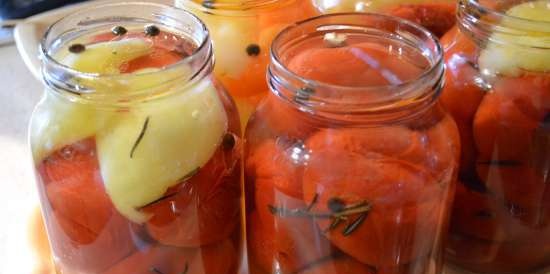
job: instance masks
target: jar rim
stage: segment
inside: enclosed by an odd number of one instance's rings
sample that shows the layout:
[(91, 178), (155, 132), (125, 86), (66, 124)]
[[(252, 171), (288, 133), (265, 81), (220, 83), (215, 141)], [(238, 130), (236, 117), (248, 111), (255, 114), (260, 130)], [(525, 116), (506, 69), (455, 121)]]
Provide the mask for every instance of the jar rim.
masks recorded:
[[(391, 104), (403, 99), (403, 95), (409, 95), (411, 102), (426, 101), (433, 102), (439, 95), (443, 80), (444, 66), (443, 49), (437, 37), (419, 24), (397, 17), (373, 13), (338, 13), (334, 14), (326, 14), (301, 21), (287, 27), (275, 37), (271, 49), (271, 63), (268, 70), (269, 85), (272, 91), (289, 99), (289, 95), (280, 94), (276, 86), (282, 85), (292, 89), (285, 81), (289, 80), (302, 86), (297, 88), (295, 84), (292, 96), (298, 94), (303, 87), (315, 89), (328, 89), (346, 92), (379, 92), (383, 90), (391, 91), (392, 96), (379, 101), (367, 102), (358, 102), (355, 106), (358, 112), (384, 111), (389, 109)], [(333, 29), (324, 24), (323, 29), (340, 30), (345, 30), (345, 24), (339, 20), (351, 17), (358, 19), (372, 19), (393, 22), (403, 30), (409, 28), (415, 31), (418, 36), (422, 36), (431, 47), (426, 45), (423, 49), (422, 54), (428, 62), (428, 67), (417, 76), (397, 84), (392, 84), (376, 86), (347, 86), (323, 82), (303, 77), (291, 71), (282, 61), (282, 55), (279, 49), (285, 41), (285, 37), (293, 30), (307, 24), (312, 24), (326, 20), (336, 22)], [(301, 101), (296, 103), (309, 108), (321, 108), (329, 104), (337, 106), (338, 102), (330, 101), (311, 95), (306, 102)], [(404, 31), (399, 39), (414, 38), (405, 36), (415, 35)], [(410, 96), (423, 89), (431, 91)], [(348, 113), (354, 112), (354, 109), (347, 108), (342, 111)], [(424, 55), (428, 52), (428, 56)], [(310, 101), (318, 101), (313, 103)]]
[[(490, 36), (495, 33), (511, 36), (531, 36), (533, 35), (545, 37), (550, 37), (550, 21), (546, 21), (529, 19), (506, 14), (506, 10), (516, 5), (535, 1), (531, 0), (516, 2), (518, 1), (500, 1), (493, 7), (488, 3), (477, 0), (459, 0), (457, 16), (459, 21), (460, 28), (469, 32), (473, 35), (476, 40), (491, 40), (498, 43), (511, 43), (517, 46), (531, 47), (529, 45), (508, 41), (501, 41)], [(550, 49), (543, 46), (541, 49)]]
[[(209, 32), (205, 24), (195, 15), (187, 11), (179, 9), (166, 5), (156, 3), (140, 2), (123, 2), (119, 3), (100, 4), (89, 9), (79, 11), (68, 15), (58, 20), (49, 26), (42, 39), (40, 45), (40, 53), (42, 61), (42, 74), (45, 81), (48, 85), (52, 81), (58, 84), (69, 77), (80, 78), (84, 78), (88, 80), (117, 80), (122, 78), (135, 77), (149, 77), (161, 74), (167, 71), (175, 71), (185, 66), (189, 66), (194, 62), (200, 62), (199, 71), (192, 73), (192, 78), (197, 75), (212, 62), (212, 47)], [(137, 74), (93, 73), (80, 71), (62, 63), (53, 56), (51, 49), (58, 40), (64, 36), (73, 33), (77, 33), (80, 26), (90, 26), (103, 22), (114, 23), (126, 20), (144, 18), (134, 17), (127, 13), (122, 16), (108, 16), (97, 18), (93, 18), (89, 15), (95, 11), (101, 11), (118, 8), (127, 8), (132, 7), (140, 8), (143, 13), (146, 7), (151, 10), (151, 16), (156, 18), (157, 23), (163, 26), (168, 27), (183, 34), (185, 30), (174, 28), (169, 24), (165, 24), (165, 21), (172, 22), (181, 18), (173, 18), (175, 16), (165, 15), (161, 12), (171, 12), (183, 17), (191, 22), (203, 35), (197, 41), (193, 41), (196, 47), (189, 55), (174, 63), (166, 66), (157, 71), (147, 71)], [(60, 73), (64, 74), (64, 79), (50, 79), (47, 74)], [(77, 25), (64, 31), (64, 23), (74, 23)], [(82, 95), (83, 92), (76, 90), (68, 90), (71, 94)], [(190, 36), (185, 38), (191, 40)], [(61, 33), (57, 28), (62, 29)], [(63, 87), (66, 91), (67, 87)]]
[[(509, 18), (513, 18), (519, 20), (527, 22), (541, 23), (546, 24), (550, 26), (550, 22), (549, 21), (545, 21), (529, 19), (508, 15), (505, 13), (499, 10), (490, 7), (485, 4), (485, 5), (478, 0), (460, 0), (458, 5), (468, 5), (476, 8), (482, 12), (482, 13), (496, 15)], [(524, 2), (524, 3), (529, 2), (534, 2), (533, 0), (529, 0)]]
[(189, 7), (209, 14), (222, 16), (235, 17), (241, 17), (254, 16), (258, 11), (272, 8), (282, 4), (295, 1), (304, 1), (302, 0), (242, 0), (238, 2), (226, 3), (227, 2), (221, 3), (213, 1), (202, 1), (203, 5), (192, 0), (175, 0), (175, 7)]

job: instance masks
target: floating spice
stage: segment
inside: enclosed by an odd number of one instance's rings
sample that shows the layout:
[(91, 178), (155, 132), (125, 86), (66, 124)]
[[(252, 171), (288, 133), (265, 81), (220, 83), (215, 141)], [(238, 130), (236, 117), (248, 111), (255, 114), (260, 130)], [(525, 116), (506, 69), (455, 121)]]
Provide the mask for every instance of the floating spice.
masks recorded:
[(222, 142), (222, 146), (224, 150), (229, 150), (233, 149), (236, 143), (235, 137), (230, 133), (226, 133), (223, 138)]
[(133, 158), (134, 153), (136, 149), (139, 145), (145, 134), (149, 123), (150, 117), (148, 116), (145, 121), (142, 127), (142, 129), (131, 150), (130, 154), (130, 158)]
[(468, 189), (479, 193), (484, 194), (488, 193), (489, 191), (487, 187), (476, 174), (474, 177), (468, 178), (460, 178), (460, 182)]
[(323, 38), (324, 43), (326, 47), (333, 48), (342, 47), (346, 45), (347, 35), (342, 33), (329, 32), (331, 33), (326, 33)]
[(157, 26), (150, 24), (152, 25), (147, 25), (144, 30), (146, 35), (151, 37), (156, 36), (160, 34), (160, 30)]
[(299, 89), (296, 94), (294, 100), (297, 101), (305, 101), (309, 100), (310, 97), (313, 93), (314, 95), (314, 89), (308, 87), (304, 87), (300, 89)]
[(477, 217), (483, 219), (489, 219), (493, 218), (493, 214), (492, 213), (485, 210), (480, 210), (475, 213), (476, 218)]
[(202, 1), (202, 6), (209, 9), (214, 9), (215, 7), (215, 1), (213, 0), (206, 0)]
[[(173, 197), (177, 195), (180, 192), (178, 191), (171, 193), (162, 197), (147, 204), (143, 206), (139, 207), (139, 209), (142, 209), (158, 203)], [(200, 167), (198, 167), (186, 175), (182, 178), (177, 181), (180, 183), (182, 183), (188, 180), (194, 176), (200, 171)]]
[(309, 211), (314, 207), (317, 202), (319, 197), (318, 193), (316, 193), (313, 198), (309, 205), (308, 204), (307, 211)]
[(246, 51), (249, 56), (258, 56), (260, 54), (261, 50), (260, 46), (256, 44), (251, 44), (247, 46)]
[(86, 49), (85, 45), (78, 43), (77, 44), (73, 44), (69, 46), (68, 51), (69, 49), (69, 52), (77, 54), (82, 52), (86, 50)]
[(327, 205), (328, 207), (331, 211), (336, 213), (345, 210), (345, 205), (344, 201), (338, 198), (332, 198), (328, 200)]
[(117, 36), (121, 36), (127, 33), (127, 29), (121, 26), (116, 26), (111, 29), (112, 34)]
[(506, 167), (520, 166), (522, 164), (520, 161), (508, 160), (493, 160), (491, 161), (482, 161), (478, 162), (478, 164), (483, 165), (495, 166)]
[(157, 274), (166, 274), (162, 272), (161, 271), (154, 267), (151, 267), (150, 270), (150, 272)]
[(184, 270), (180, 273), (183, 274), (187, 274), (189, 270), (189, 266), (187, 262), (186, 261), (184, 268)]

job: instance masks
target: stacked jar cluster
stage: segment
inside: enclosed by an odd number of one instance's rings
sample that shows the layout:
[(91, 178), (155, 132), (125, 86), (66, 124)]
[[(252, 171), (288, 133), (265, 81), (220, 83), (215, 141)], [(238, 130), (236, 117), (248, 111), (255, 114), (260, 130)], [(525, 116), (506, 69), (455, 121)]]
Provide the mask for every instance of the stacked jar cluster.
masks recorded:
[(45, 92), (31, 119), (30, 139), (43, 215), (57, 273), (78, 274), (237, 274), (443, 274), (445, 257), (451, 268), (489, 274), (515, 274), (538, 273), (550, 265), (550, 1), (401, 0), (391, 1), (340, 0), (336, 1), (304, 0), (176, 0), (173, 7), (149, 3), (125, 3), (101, 5), (67, 16), (50, 27), (41, 44)]

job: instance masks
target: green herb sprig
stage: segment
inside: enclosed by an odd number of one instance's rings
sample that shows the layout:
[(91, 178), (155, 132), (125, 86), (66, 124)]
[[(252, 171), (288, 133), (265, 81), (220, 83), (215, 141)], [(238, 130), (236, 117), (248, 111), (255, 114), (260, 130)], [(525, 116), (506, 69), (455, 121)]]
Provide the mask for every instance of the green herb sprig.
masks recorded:
[(135, 150), (136, 150), (143, 138), (147, 130), (150, 119), (150, 117), (148, 116), (145, 121), (139, 134), (137, 138), (132, 147), (130, 154), (130, 158), (133, 158)]
[[(342, 231), (342, 236), (349, 236), (363, 224), (372, 209), (372, 204), (367, 201), (363, 201), (349, 205), (345, 205), (341, 199), (337, 198), (332, 198), (328, 200), (328, 205), (330, 212), (315, 212), (312, 210), (314, 206), (318, 201), (318, 195), (316, 194), (310, 204), (305, 208), (290, 209), (282, 207), (276, 207), (272, 205), (268, 205), (268, 209), (272, 214), (282, 218), (291, 217), (303, 218), (324, 219), (331, 219), (332, 221), (328, 228), (324, 231), (327, 232), (337, 229), (345, 222), (347, 222)], [(359, 215), (353, 219), (355, 215)]]

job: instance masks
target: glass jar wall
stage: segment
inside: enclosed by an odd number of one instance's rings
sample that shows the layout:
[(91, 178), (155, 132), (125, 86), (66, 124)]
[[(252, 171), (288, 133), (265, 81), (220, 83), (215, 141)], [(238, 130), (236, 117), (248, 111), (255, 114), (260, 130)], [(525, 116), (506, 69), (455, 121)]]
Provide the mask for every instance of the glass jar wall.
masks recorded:
[(436, 39), (417, 25), (394, 17), (370, 14), (344, 14), (322, 16), (304, 21), (283, 31), (273, 42), (269, 77), (270, 93), (261, 103), (249, 121), (246, 134), (245, 183), (247, 218), (247, 237), (250, 273), (308, 273), (341, 274), (347, 273), (422, 274), (441, 273), (442, 241), (447, 229), (458, 164), (459, 136), (455, 123), (438, 102), (443, 76), (443, 52)]
[(449, 260), (460, 267), (479, 273), (530, 273), (550, 266), (550, 29), (550, 1), (485, 1), (461, 0), (459, 7), (459, 24), (442, 39), (446, 52), (445, 58), (447, 67), (446, 83), (441, 100), (455, 119), (460, 130), (462, 153), (458, 188), (452, 216), (450, 236), (447, 251)]
[(243, 126), (260, 99), (266, 95), (268, 90), (265, 77), (267, 66), (269, 62), (269, 51), (272, 40), (283, 28), (298, 21), (317, 15), (317, 11), (310, 1), (294, 0), (212, 1), (186, 0), (175, 0), (175, 6), (192, 12), (202, 19), (210, 30), (214, 45), (216, 58), (215, 73), (217, 77), (233, 97), (238, 105)]
[(425, 27), (438, 36), (442, 36), (455, 24), (456, 0), (329, 0), (312, 0), (318, 9), (324, 13), (351, 12), (370, 12), (383, 13), (403, 18), (417, 23)]
[(178, 273), (235, 274), (240, 263), (242, 228), (240, 159), (241, 155), (240, 126), (235, 106), (227, 94), (216, 85), (212, 75), (212, 48), (207, 29), (198, 18), (184, 11), (162, 5), (139, 3), (125, 3), (99, 6), (66, 17), (50, 28), (42, 43), (43, 75), (47, 90), (32, 116), (30, 137), (43, 213), (58, 273), (143, 273)]

